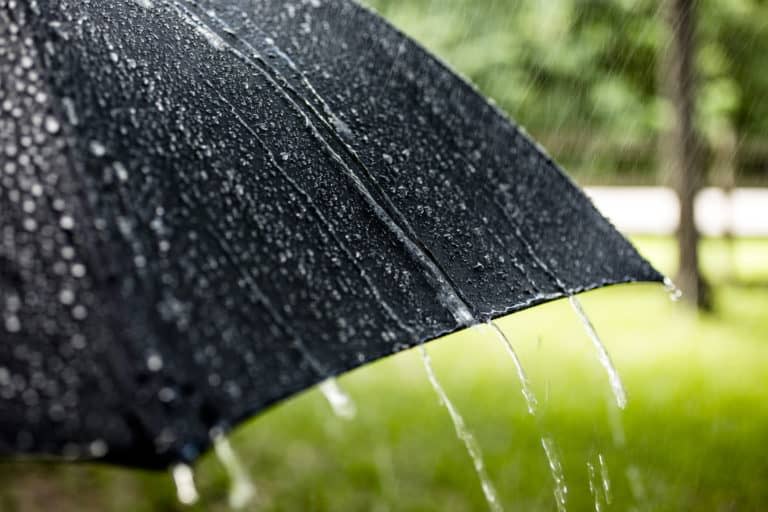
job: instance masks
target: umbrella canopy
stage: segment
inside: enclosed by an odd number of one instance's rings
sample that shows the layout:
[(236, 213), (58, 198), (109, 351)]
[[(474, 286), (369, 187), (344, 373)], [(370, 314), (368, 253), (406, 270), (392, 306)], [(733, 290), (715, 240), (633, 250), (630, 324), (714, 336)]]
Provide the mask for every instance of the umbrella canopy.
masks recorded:
[(238, 0), (0, 1), (0, 454), (34, 454), (96, 459), (153, 469), (192, 459), (209, 446), (211, 429), (226, 429), (275, 402), (334, 375), (468, 325), (560, 297), (609, 284), (663, 279), (593, 207), (588, 199), (528, 137), (462, 79), (371, 12), (347, 0)]

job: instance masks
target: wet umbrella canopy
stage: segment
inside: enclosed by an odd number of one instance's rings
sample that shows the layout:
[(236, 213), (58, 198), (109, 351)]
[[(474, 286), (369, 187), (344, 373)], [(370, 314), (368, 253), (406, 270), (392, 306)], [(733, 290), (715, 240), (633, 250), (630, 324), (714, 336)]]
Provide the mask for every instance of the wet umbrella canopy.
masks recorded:
[(662, 280), (542, 151), (464, 81), (372, 13), (347, 0), (116, 1), (0, 0), (0, 455), (31, 454), (99, 459), (151, 469), (193, 459), (209, 446), (211, 429), (226, 429), (275, 402), (336, 374), (471, 324), (573, 293), (614, 283)]

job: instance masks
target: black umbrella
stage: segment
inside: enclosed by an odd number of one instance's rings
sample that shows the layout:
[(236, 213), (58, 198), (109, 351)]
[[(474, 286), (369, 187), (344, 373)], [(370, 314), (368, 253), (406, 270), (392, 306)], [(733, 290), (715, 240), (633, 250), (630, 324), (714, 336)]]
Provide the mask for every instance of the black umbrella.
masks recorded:
[(557, 298), (612, 283), (662, 280), (539, 147), (464, 81), (375, 15), (348, 0), (305, 0), (291, 3), (267, 0), (128, 0), (122, 1), (0, 0), (0, 310), (0, 454), (37, 454), (101, 460), (149, 469), (195, 459), (211, 442), (210, 432), (225, 430), (279, 400), (354, 367), (470, 325)]

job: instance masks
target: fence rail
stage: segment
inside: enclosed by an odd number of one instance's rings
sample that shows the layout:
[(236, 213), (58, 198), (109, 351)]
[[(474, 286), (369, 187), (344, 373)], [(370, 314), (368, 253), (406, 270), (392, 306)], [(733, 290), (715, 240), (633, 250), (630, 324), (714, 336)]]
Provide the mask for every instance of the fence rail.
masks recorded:
[[(587, 187), (586, 192), (592, 199), (596, 207), (621, 231), (628, 234), (641, 234), (668, 235), (674, 233), (677, 228), (679, 220), (679, 204), (675, 193), (670, 189), (662, 187)], [(736, 236), (768, 236), (768, 188), (736, 188), (729, 192), (719, 188), (705, 188), (698, 194), (695, 205), (696, 224), (702, 234), (709, 236), (722, 236), (728, 234)]]

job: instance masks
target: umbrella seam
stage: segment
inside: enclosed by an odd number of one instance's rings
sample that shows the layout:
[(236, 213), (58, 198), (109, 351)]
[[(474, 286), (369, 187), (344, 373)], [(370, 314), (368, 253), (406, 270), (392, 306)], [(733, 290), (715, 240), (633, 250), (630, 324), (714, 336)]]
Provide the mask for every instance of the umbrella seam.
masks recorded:
[[(244, 62), (251, 65), (283, 92), (285, 98), (304, 118), (313, 135), (342, 167), (380, 219), (406, 247), (407, 251), (431, 273), (434, 280), (432, 284), (437, 290), (441, 304), (453, 314), (460, 323), (470, 323), (476, 321), (471, 306), (432, 253), (416, 235), (412, 227), (393, 203), (354, 150), (347, 145), (309, 102), (295, 90), (280, 72), (264, 62), (258, 51), (236, 34), (230, 34), (252, 51), (263, 64), (264, 69), (228, 43), (226, 49), (245, 61)], [(384, 205), (380, 204), (365, 184), (362, 178), (352, 171), (352, 166), (342, 158), (322, 135), (315, 124), (309, 119), (310, 115), (318, 119), (336, 141), (361, 169), (384, 201)], [(191, 12), (177, 0), (171, 0), (181, 14), (189, 17), (207, 29), (213, 31), (212, 27), (206, 23), (197, 15)], [(309, 111), (303, 110), (291, 96), (289, 92), (301, 99)], [(452, 300), (451, 295), (458, 300), (458, 304), (450, 305), (446, 300)], [(199, 9), (195, 1), (187, 1)], [(276, 76), (270, 75), (267, 69), (271, 70)], [(285, 85), (278, 84), (278, 77)], [(394, 217), (399, 218), (399, 223)]]

